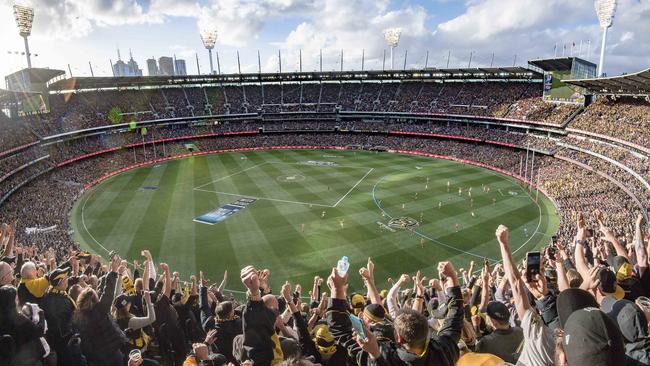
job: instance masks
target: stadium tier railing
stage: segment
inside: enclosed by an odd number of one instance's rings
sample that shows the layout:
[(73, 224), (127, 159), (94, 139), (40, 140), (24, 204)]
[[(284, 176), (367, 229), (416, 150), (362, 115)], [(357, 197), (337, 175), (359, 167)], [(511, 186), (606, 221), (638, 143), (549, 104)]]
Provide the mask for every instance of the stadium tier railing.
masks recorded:
[(0, 178), (0, 183), (4, 182), (6, 179), (15, 174), (30, 166), (31, 166), (50, 157), (50, 155), (46, 155), (30, 161), (8, 172), (1, 177)]
[(580, 167), (585, 170), (593, 172), (608, 180), (617, 186), (627, 194), (637, 205), (644, 214), (646, 221), (648, 218), (647, 211), (643, 205), (633, 192), (632, 192), (624, 185), (620, 182), (614, 178), (605, 173), (595, 169), (588, 165), (573, 159), (567, 157), (556, 155), (555, 158), (568, 162)]
[(584, 136), (593, 137), (602, 140), (615, 142), (621, 145), (623, 145), (636, 150), (643, 153), (648, 156), (650, 156), (650, 148), (646, 147), (624, 140), (615, 137), (578, 129), (566, 128), (566, 131), (569, 132), (569, 136), (571, 136), (571, 133)]
[(569, 149), (578, 151), (583, 153), (588, 154), (603, 160), (607, 161), (607, 162), (624, 170), (641, 182), (646, 188), (646, 189), (650, 190), (650, 183), (644, 178), (639, 174), (632, 169), (625, 165), (615, 160), (603, 155), (593, 151), (576, 146), (569, 144), (558, 142), (558, 145)]
[(17, 152), (28, 149), (28, 148), (39, 144), (41, 142), (39, 141), (36, 141), (29, 143), (19, 146), (0, 152), (0, 159), (2, 159)]

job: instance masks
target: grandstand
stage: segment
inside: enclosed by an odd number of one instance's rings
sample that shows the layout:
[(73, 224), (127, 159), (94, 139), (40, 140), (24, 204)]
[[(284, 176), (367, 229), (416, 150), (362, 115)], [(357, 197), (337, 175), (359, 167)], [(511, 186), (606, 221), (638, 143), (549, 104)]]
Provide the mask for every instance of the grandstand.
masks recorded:
[[(569, 270), (580, 274), (587, 290), (597, 293), (600, 299), (610, 293), (595, 286), (584, 258), (616, 268), (611, 258), (624, 257), (645, 269), (641, 247), (648, 242), (640, 228), (650, 203), (650, 109), (647, 71), (615, 78), (562, 80), (585, 90), (584, 104), (544, 102), (542, 73), (523, 67), (482, 68), (137, 77), (60, 78), (60, 73), (52, 72), (44, 90), (0, 90), (0, 102), (9, 115), (0, 112), (0, 222), (19, 220), (19, 231), (7, 224), (1, 231), (21, 248), (17, 258), (64, 263), (74, 251), (90, 258), (82, 286), (109, 271), (108, 284), (115, 287), (111, 266), (128, 280), (125, 270), (148, 249), (146, 265), (129, 274), (132, 282), (155, 258), (181, 273), (172, 286), (168, 266), (158, 290), (173, 300), (173, 316), (156, 306), (156, 317), (167, 317), (155, 324), (156, 349), (147, 354), (165, 364), (182, 364), (191, 343), (203, 341), (212, 325), (201, 324), (217, 310), (219, 323), (233, 321), (232, 314), (219, 314), (226, 297), (243, 302), (245, 290), (257, 298), (250, 268), (242, 271), (243, 283), (209, 287), (202, 277), (181, 285), (200, 270), (209, 278), (219, 278), (226, 267), (232, 273), (251, 263), (268, 267), (273, 274), (253, 272), (262, 279), (262, 294), (286, 294), (286, 280), (306, 286), (295, 297), (308, 296), (307, 287), (316, 276), (305, 311), (316, 314), (323, 290), (322, 279), (341, 256), (350, 256), (351, 269), (367, 266), (360, 278), (351, 272), (348, 283), (334, 273), (330, 285), (330, 310), (346, 311), (345, 290), (368, 293), (367, 303), (386, 305), (385, 317), (396, 317), (392, 295), (378, 295), (392, 275), (390, 286), (407, 286), (400, 273), (441, 273), (445, 275), (426, 286), (426, 314), (433, 318), (447, 285), (448, 308), (461, 313), (453, 300), (466, 296), (465, 305), (488, 309), (482, 319), (465, 314), (473, 335), (462, 334), (467, 347), (474, 349), (476, 337), (487, 336), (496, 316), (481, 299), (482, 285), (487, 300), (491, 269), (472, 265), (486, 257), (506, 268), (493, 274), (492, 285), (502, 291), (499, 281), (510, 281), (519, 321), (530, 322), (532, 309), (502, 229), (492, 236), (499, 223), (508, 222), (515, 261), (525, 257), (525, 251), (541, 250), (560, 288), (540, 295), (529, 282), (529, 293), (542, 313), (545, 332), (566, 320), (542, 311), (547, 294), (559, 305), (569, 286), (562, 261), (570, 263)], [(328, 312), (313, 316), (329, 326), (335, 354), (347, 358), (340, 332), (347, 322)], [(416, 306), (425, 295), (418, 282), (414, 290), (394, 298), (404, 307)], [(90, 266), (114, 250), (130, 262)], [(612, 248), (586, 233), (585, 225), (599, 229)], [(235, 357), (232, 344), (212, 349), (230, 361)], [(292, 305), (286, 323), (300, 326), (304, 320)], [(648, 293), (645, 281), (628, 290), (626, 298)], [(461, 296), (456, 272), (448, 264), (435, 268), (438, 261), (469, 269), (458, 273), (464, 288)], [(377, 265), (377, 284), (368, 278), (369, 255)], [(619, 281), (621, 286), (632, 286), (624, 280), (647, 281), (643, 271)], [(144, 316), (142, 298), (130, 305), (135, 315)], [(161, 323), (183, 334), (179, 345)], [(305, 342), (289, 330), (282, 337)], [(72, 271), (81, 274), (77, 261), (71, 260)], [(34, 101), (43, 100), (46, 107), (35, 108)], [(357, 346), (352, 353), (366, 358)], [(215, 251), (215, 237), (222, 242)], [(236, 313), (247, 320), (241, 308)]]

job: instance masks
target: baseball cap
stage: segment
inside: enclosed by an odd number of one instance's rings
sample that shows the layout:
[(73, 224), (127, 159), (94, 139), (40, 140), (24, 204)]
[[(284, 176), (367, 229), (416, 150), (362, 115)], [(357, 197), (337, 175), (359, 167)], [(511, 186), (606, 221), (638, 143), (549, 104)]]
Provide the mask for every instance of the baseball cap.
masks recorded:
[(351, 304), (355, 314), (357, 317), (363, 308), (365, 303), (365, 299), (362, 295), (358, 294), (354, 294), (351, 298)]
[(635, 342), (640, 338), (644, 338), (648, 337), (648, 325), (643, 311), (633, 302), (625, 299), (615, 301), (611, 305), (611, 310), (606, 314), (617, 323), (623, 336), (627, 342)]
[(607, 261), (609, 265), (613, 268), (613, 272), (617, 275), (616, 276), (617, 281), (623, 281), (631, 277), (632, 273), (632, 266), (626, 258), (622, 256), (612, 256), (614, 257), (609, 257)]
[(119, 294), (115, 299), (113, 303), (114, 306), (118, 309), (124, 308), (127, 304), (131, 303), (131, 297), (125, 294)]
[(510, 313), (506, 305), (501, 302), (497, 301), (493, 301), (488, 303), (486, 311), (487, 315), (491, 318), (496, 320), (500, 322), (508, 322), (510, 318)]
[(381, 322), (384, 320), (386, 312), (382, 305), (375, 304), (371, 304), (365, 307), (363, 312), (366, 318), (371, 321), (377, 323)]
[(560, 323), (560, 327), (564, 327), (567, 320), (574, 311), (590, 307), (598, 307), (598, 303), (592, 294), (584, 290), (576, 288), (570, 288), (560, 292), (556, 301), (556, 306)]
[(504, 365), (504, 361), (502, 359), (495, 355), (487, 353), (477, 353), (471, 352), (464, 355), (460, 358), (456, 364), (456, 366), (499, 366)]
[(618, 299), (622, 299), (625, 295), (624, 291), (617, 283), (616, 274), (609, 269), (605, 268), (600, 271), (598, 275), (600, 280), (599, 289), (602, 293), (606, 295), (611, 295)]
[(568, 364), (572, 366), (617, 365), (621, 363), (625, 358), (625, 351), (623, 337), (616, 323), (608, 316), (597, 308), (592, 307), (588, 307), (573, 312), (566, 321), (564, 328), (564, 333), (563, 346)]

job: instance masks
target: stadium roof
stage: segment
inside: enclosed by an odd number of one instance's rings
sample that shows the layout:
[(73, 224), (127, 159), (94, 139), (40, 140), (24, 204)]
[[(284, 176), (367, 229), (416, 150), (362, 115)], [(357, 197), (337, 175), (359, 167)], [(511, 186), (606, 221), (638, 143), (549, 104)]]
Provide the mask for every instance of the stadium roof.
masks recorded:
[(587, 89), (588, 93), (610, 95), (650, 95), (650, 68), (636, 73), (620, 76), (585, 79), (562, 80), (562, 82)]
[(586, 60), (575, 57), (556, 57), (554, 58), (531, 60), (528, 63), (539, 68), (544, 71), (568, 71), (572, 69), (573, 62), (578, 59), (583, 63), (589, 64), (596, 67), (596, 65)]
[(42, 93), (36, 92), (25, 92), (17, 91), (19, 92), (4, 89), (0, 89), (0, 105), (7, 105), (15, 102), (20, 101), (32, 95), (39, 95)]
[(66, 74), (64, 70), (60, 70), (45, 68), (25, 68), (25, 69), (15, 72), (6, 76), (5, 79), (10, 79), (21, 78), (25, 75), (29, 76), (29, 80), (33, 83), (45, 83), (56, 77)]
[(266, 73), (207, 75), (170, 76), (116, 77), (79, 77), (59, 80), (49, 85), (49, 90), (54, 91), (123, 88), (182, 85), (235, 83), (288, 82), (352, 81), (389, 81), (412, 80), (448, 81), (461, 80), (530, 80), (541, 79), (542, 75), (536, 71), (521, 67), (506, 67), (500, 68), (428, 69), (423, 70), (357, 71), (323, 72)]

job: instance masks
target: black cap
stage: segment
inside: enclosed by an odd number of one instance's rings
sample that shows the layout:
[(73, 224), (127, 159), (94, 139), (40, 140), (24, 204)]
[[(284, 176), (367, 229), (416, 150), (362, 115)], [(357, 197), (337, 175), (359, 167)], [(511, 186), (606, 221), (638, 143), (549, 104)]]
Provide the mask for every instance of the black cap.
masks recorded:
[(598, 289), (606, 295), (612, 295), (618, 299), (622, 299), (625, 295), (624, 291), (617, 283), (616, 274), (608, 269), (606, 268), (599, 271), (599, 277), (600, 283)]
[(648, 325), (643, 311), (633, 302), (625, 299), (621, 299), (614, 302), (611, 306), (611, 311), (607, 313), (618, 325), (624, 338), (628, 342), (635, 342), (642, 338), (648, 337)]
[(386, 312), (382, 305), (375, 304), (370, 304), (364, 308), (364, 314), (367, 319), (373, 322), (378, 323), (383, 321), (385, 317)]
[(607, 263), (612, 267), (614, 272), (618, 272), (618, 271), (622, 265), (629, 262), (625, 257), (621, 256), (611, 256), (607, 258)]
[(558, 313), (560, 323), (560, 327), (564, 327), (567, 320), (574, 311), (590, 307), (598, 307), (598, 304), (593, 295), (586, 291), (576, 288), (571, 288), (561, 291), (556, 301), (556, 306)]
[(625, 358), (625, 351), (623, 337), (616, 323), (604, 313), (596, 308), (585, 308), (573, 312), (567, 320), (564, 329), (564, 334), (563, 347), (566, 357), (568, 365), (574, 366), (619, 365)]
[(489, 317), (503, 323), (509, 322), (510, 317), (510, 313), (506, 305), (501, 302), (497, 301), (493, 301), (488, 303), (486, 312)]
[(113, 303), (114, 306), (118, 309), (124, 308), (127, 304), (131, 303), (132, 300), (131, 297), (125, 294), (119, 294), (115, 299)]

